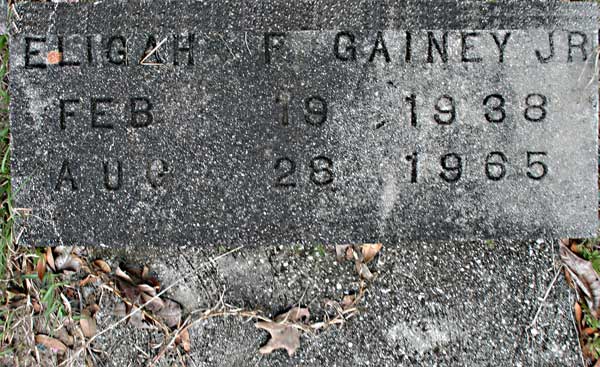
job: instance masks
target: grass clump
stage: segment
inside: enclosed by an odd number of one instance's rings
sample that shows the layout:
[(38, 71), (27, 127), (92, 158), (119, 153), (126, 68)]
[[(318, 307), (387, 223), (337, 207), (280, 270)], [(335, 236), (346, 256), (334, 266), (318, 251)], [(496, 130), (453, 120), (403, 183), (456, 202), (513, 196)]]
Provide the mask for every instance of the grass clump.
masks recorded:
[[(8, 303), (9, 299), (9, 292), (7, 291), (10, 273), (10, 258), (13, 251), (14, 237), (13, 233), (14, 211), (12, 203), (12, 190), (10, 176), (10, 151), (9, 146), (10, 136), (10, 132), (8, 120), (8, 108), (9, 100), (7, 76), (8, 72), (8, 37), (3, 34), (0, 38), (0, 282), (0, 304), (4, 305)], [(12, 338), (10, 334), (11, 326), (14, 320), (14, 314), (10, 309), (4, 308), (0, 308), (0, 357), (5, 357), (12, 354), (13, 350), (10, 346), (10, 342)]]

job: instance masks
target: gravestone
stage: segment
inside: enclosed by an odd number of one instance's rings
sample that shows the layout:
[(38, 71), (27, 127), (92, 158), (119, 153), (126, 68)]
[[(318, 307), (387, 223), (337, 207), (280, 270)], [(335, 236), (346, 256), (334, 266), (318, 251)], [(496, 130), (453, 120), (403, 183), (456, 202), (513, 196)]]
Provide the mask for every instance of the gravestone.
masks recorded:
[(11, 26), (11, 94), (12, 164), (15, 204), (23, 215), (17, 220), (22, 243), (39, 245), (69, 243), (92, 245), (352, 243), (378, 241), (393, 243), (401, 239), (525, 238), (594, 236), (597, 225), (597, 6), (591, 3), (567, 3), (551, 1), (388, 1), (384, 0), (222, 1), (217, 2), (136, 0), (72, 4), (23, 3), (16, 6), (19, 16)]

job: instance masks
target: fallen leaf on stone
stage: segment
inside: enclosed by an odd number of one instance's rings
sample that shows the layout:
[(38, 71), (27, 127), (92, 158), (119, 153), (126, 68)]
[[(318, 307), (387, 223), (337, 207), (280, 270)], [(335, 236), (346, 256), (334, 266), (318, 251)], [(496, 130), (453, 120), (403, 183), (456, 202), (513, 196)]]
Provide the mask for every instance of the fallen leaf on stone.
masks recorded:
[(146, 293), (151, 296), (153, 297), (156, 296), (157, 293), (155, 288), (149, 285), (145, 284), (139, 284), (138, 287), (139, 290)]
[(584, 294), (592, 315), (598, 319), (598, 310), (600, 306), (600, 277), (593, 267), (592, 263), (581, 258), (572, 252), (566, 245), (565, 240), (560, 240), (560, 256), (563, 263), (572, 273), (573, 277), (572, 278)]
[(141, 293), (137, 286), (132, 285), (131, 283), (120, 278), (116, 278), (116, 284), (123, 297), (130, 301), (134, 303), (138, 303), (140, 301), (140, 297)]
[[(131, 303), (140, 306), (144, 305), (145, 316), (132, 315), (130, 323), (137, 327), (148, 328), (148, 324), (144, 320), (150, 322), (154, 325), (159, 319), (170, 328), (174, 328), (181, 324), (182, 308), (178, 303), (165, 298), (156, 297), (160, 288), (160, 283), (155, 273), (150, 271), (147, 266), (143, 266), (128, 264), (120, 264), (115, 271), (115, 282), (118, 289), (121, 293), (121, 297)], [(131, 310), (131, 306), (125, 306), (114, 310), (124, 317)], [(148, 311), (154, 317), (148, 317)]]
[(293, 323), (305, 318), (307, 321), (310, 316), (308, 309), (296, 307), (285, 313), (277, 316), (274, 322), (267, 322), (263, 321), (255, 323), (255, 327), (268, 331), (270, 333), (271, 337), (265, 346), (261, 347), (258, 351), (262, 354), (269, 354), (278, 349), (285, 349), (290, 357), (292, 356), (300, 346), (300, 334), (298, 329), (293, 326), (287, 325), (284, 321)]
[(161, 318), (165, 323), (168, 326), (172, 328), (178, 326), (181, 320), (182, 313), (181, 306), (177, 303), (173, 301), (166, 299), (164, 302), (164, 307), (153, 313)]
[(189, 333), (187, 329), (183, 329), (179, 334), (176, 339), (176, 343), (177, 345), (181, 344), (185, 352), (188, 353), (191, 351), (191, 345)]
[(367, 265), (359, 261), (355, 261), (355, 266), (356, 270), (360, 277), (369, 281), (373, 279), (373, 275), (367, 266)]
[(351, 246), (346, 249), (346, 254), (345, 259), (349, 261), (350, 260), (355, 259), (357, 256), (355, 251), (353, 247)]
[(113, 308), (113, 312), (114, 316), (121, 318), (125, 317), (131, 313), (129, 317), (128, 323), (137, 328), (142, 329), (153, 329), (155, 328), (144, 321), (143, 315), (141, 311), (133, 313), (134, 309), (130, 309), (127, 305), (123, 303), (119, 303)]
[(379, 252), (382, 248), (384, 246), (380, 243), (375, 243), (377, 244), (364, 244), (361, 246), (361, 250), (363, 257), (363, 261), (364, 263), (368, 263), (373, 260), (373, 259)]
[(342, 309), (345, 310), (354, 305), (356, 298), (356, 296), (354, 295), (345, 295), (340, 305), (341, 305)]
[(69, 321), (65, 319), (65, 324), (61, 325), (52, 325), (48, 323), (44, 322), (34, 322), (32, 331), (33, 335), (39, 335), (42, 339), (46, 336), (56, 339), (63, 343), (67, 348), (73, 346), (75, 340), (73, 336), (68, 332), (66, 325)]
[(576, 283), (575, 285), (574, 281), (571, 276), (571, 271), (566, 268), (565, 269), (564, 273), (566, 281), (569, 286), (573, 288), (576, 288)]
[(343, 262), (346, 257), (346, 252), (348, 248), (352, 248), (351, 247), (350, 245), (336, 245), (336, 260), (339, 262)]
[(581, 256), (581, 247), (579, 247), (575, 241), (571, 241), (570, 247), (571, 251), (580, 256)]
[(262, 354), (269, 354), (278, 349), (286, 349), (289, 356), (293, 355), (299, 347), (300, 343), (299, 332), (294, 327), (288, 326), (274, 322), (264, 322), (262, 321), (255, 324), (256, 328), (264, 329), (270, 333), (271, 337), (265, 346), (261, 347), (258, 351)]
[(95, 266), (99, 269), (104, 273), (110, 273), (111, 271), (111, 269), (109, 265), (104, 261), (100, 259), (98, 259), (94, 261), (93, 264)]
[(67, 351), (66, 345), (59, 340), (42, 334), (35, 335), (35, 343), (42, 345), (55, 353), (59, 353), (61, 354)]
[(165, 302), (161, 299), (158, 297), (156, 297), (143, 293), (141, 295), (141, 303), (144, 304), (148, 303), (145, 307), (149, 310), (153, 312), (157, 312), (165, 307)]
[(139, 311), (134, 313), (133, 314), (134, 310), (131, 310), (131, 315), (129, 319), (129, 323), (133, 326), (139, 329), (156, 329), (156, 327), (144, 321), (144, 317), (141, 311)]
[(126, 273), (127, 273), (131, 280), (130, 281), (135, 284), (140, 284), (144, 283), (148, 284), (152, 286), (156, 289), (160, 289), (160, 283), (157, 276), (155, 272), (149, 270), (148, 266), (144, 266), (128, 264), (121, 264), (121, 269)]
[(122, 271), (120, 267), (117, 267), (115, 271), (115, 275), (118, 277), (133, 283), (133, 281), (130, 276), (123, 271)]

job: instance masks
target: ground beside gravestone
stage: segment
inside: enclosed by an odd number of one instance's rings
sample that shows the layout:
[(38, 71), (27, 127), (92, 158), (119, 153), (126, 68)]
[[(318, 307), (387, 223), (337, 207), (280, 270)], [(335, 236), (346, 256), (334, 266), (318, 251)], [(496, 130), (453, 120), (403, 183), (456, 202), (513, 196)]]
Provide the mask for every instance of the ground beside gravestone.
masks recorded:
[[(268, 333), (254, 328), (254, 323), (231, 317), (202, 322), (190, 329), (192, 351), (183, 358), (191, 366), (245, 366), (249, 365), (358, 366), (432, 365), (465, 366), (534, 366), (577, 365), (581, 363), (571, 307), (575, 300), (568, 291), (562, 275), (553, 285), (547, 298), (542, 301), (558, 270), (555, 246), (547, 242), (476, 242), (435, 243), (415, 242), (384, 248), (371, 266), (376, 276), (360, 305), (360, 313), (344, 324), (327, 330), (316, 336), (303, 335), (298, 353), (290, 359), (283, 350), (261, 357), (257, 350), (268, 340)], [(345, 292), (356, 291), (358, 285), (352, 264), (337, 264), (332, 248), (295, 248), (267, 247), (241, 250), (217, 260), (214, 265), (206, 266), (222, 249), (142, 249), (100, 250), (93, 254), (99, 257), (147, 264), (159, 273), (165, 286), (183, 278), (184, 282), (171, 290), (169, 296), (183, 305), (186, 314), (218, 304), (220, 296), (229, 304), (252, 309), (260, 309), (271, 315), (280, 313), (299, 303), (311, 309), (313, 319), (322, 317), (326, 300), (341, 300)], [(110, 354), (107, 365), (120, 366), (134, 360), (145, 361), (155, 356), (149, 345), (158, 338), (151, 333), (124, 325), (98, 339), (96, 345)], [(107, 297), (97, 317), (99, 329), (109, 326), (116, 318), (109, 313), (113, 302)], [(179, 357), (172, 352), (161, 361), (165, 365)], [(135, 346), (145, 350), (149, 357), (143, 357)], [(540, 312), (534, 326), (530, 327), (540, 307)]]

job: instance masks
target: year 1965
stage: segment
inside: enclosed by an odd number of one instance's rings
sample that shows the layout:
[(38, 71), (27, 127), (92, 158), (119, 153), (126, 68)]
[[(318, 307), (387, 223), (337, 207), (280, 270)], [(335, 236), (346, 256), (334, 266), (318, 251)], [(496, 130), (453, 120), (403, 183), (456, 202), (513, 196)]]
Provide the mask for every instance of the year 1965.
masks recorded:
[[(325, 155), (319, 155), (304, 163), (287, 156), (278, 158), (273, 166), (274, 172), (274, 187), (282, 189), (296, 187), (299, 183), (305, 181), (302, 176), (304, 176), (313, 184), (320, 187), (328, 186), (334, 183), (336, 178), (336, 165), (334, 160)], [(546, 162), (547, 152), (541, 151), (527, 151), (522, 160), (520, 156), (509, 157), (501, 151), (492, 151), (487, 154), (485, 160), (478, 162), (472, 161), (471, 165), (480, 165), (481, 177), (489, 181), (501, 181), (507, 178), (509, 168), (521, 172), (529, 179), (535, 181), (542, 181), (548, 174), (549, 168)], [(464, 176), (466, 159), (463, 155), (456, 153), (449, 153), (439, 157), (439, 168), (437, 175), (439, 180), (450, 184), (459, 182)], [(406, 167), (410, 172), (410, 183), (419, 183), (422, 174), (422, 170), (419, 152), (415, 152), (405, 156)]]

